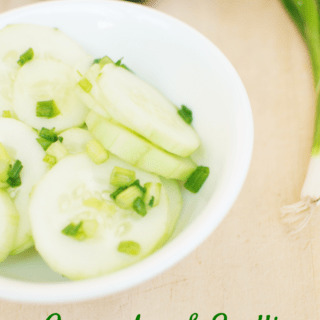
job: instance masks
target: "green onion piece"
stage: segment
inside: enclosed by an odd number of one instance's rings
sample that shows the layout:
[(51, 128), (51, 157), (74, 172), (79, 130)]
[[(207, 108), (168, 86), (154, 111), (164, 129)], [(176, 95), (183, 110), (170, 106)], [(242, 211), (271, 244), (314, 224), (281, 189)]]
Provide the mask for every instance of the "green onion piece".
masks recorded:
[(144, 185), (144, 187), (146, 191), (144, 197), (144, 202), (150, 207), (154, 207), (158, 205), (160, 201), (161, 190), (162, 184), (158, 182), (158, 183), (153, 182), (149, 182)]
[(68, 155), (68, 151), (67, 150), (62, 144), (59, 140), (53, 143), (48, 147), (46, 151), (48, 155), (54, 156), (56, 160), (59, 161), (63, 158)]
[(90, 140), (86, 145), (86, 151), (92, 161), (97, 164), (100, 164), (106, 161), (109, 157), (109, 155), (107, 151), (99, 142), (95, 140)]
[(142, 187), (139, 180), (135, 180), (130, 186), (137, 186), (143, 194), (147, 191), (146, 190), (144, 187)]
[(113, 63), (112, 59), (107, 56), (104, 56), (104, 57), (96, 59), (93, 62), (93, 64), (98, 64), (102, 67), (101, 68), (105, 65), (109, 63)]
[(40, 138), (37, 138), (38, 143), (42, 146), (42, 148), (46, 151), (52, 143), (58, 141), (62, 142), (63, 140), (63, 138), (59, 136), (55, 133), (55, 128), (51, 129), (50, 130), (46, 128), (42, 128), (38, 134)]
[(11, 165), (8, 171), (8, 178), (6, 182), (7, 182), (9, 186), (14, 187), (12, 188), (17, 187), (21, 185), (21, 182), (20, 173), (23, 167), (23, 166), (20, 160), (16, 160), (12, 167)]
[(58, 140), (58, 136), (55, 132), (55, 128), (51, 129), (48, 129), (43, 127), (40, 131), (39, 133), (39, 137), (43, 138), (49, 141), (56, 142)]
[(60, 114), (60, 111), (57, 106), (54, 100), (48, 100), (46, 101), (41, 101), (37, 102), (36, 111), (36, 116), (38, 117), (49, 118), (47, 119), (53, 118)]
[(82, 78), (78, 83), (79, 85), (85, 92), (90, 93), (91, 89), (92, 91), (92, 87), (93, 87), (91, 82), (86, 78)]
[(193, 117), (192, 112), (189, 108), (184, 105), (183, 106), (182, 104), (181, 109), (178, 110), (178, 113), (183, 120), (188, 124), (191, 124), (193, 120)]
[(198, 166), (195, 171), (191, 174), (187, 181), (185, 182), (184, 187), (191, 192), (196, 193), (198, 192), (206, 180), (209, 175), (210, 170), (209, 169), (208, 167), (200, 166)]
[(43, 159), (44, 162), (49, 163), (47, 164), (51, 167), (54, 166), (57, 162), (57, 161), (56, 157), (48, 154), (47, 153)]
[(4, 110), (2, 113), (2, 117), (7, 118), (12, 118), (12, 116), (11, 111), (7, 110)]
[(49, 148), (48, 147), (54, 142), (45, 139), (43, 138), (38, 138), (36, 139), (38, 142), (42, 147), (45, 151)]
[(130, 255), (139, 255), (141, 250), (141, 248), (140, 244), (134, 241), (123, 241), (119, 243), (118, 247), (118, 251), (122, 253), (124, 253)]
[(26, 63), (32, 60), (34, 56), (34, 52), (32, 48), (30, 48), (22, 54), (17, 62), (20, 66), (22, 66)]
[(148, 206), (151, 207), (155, 206), (154, 205), (154, 201), (155, 199), (153, 195), (148, 203)]
[(8, 176), (12, 178), (16, 178), (20, 175), (21, 169), (22, 171), (23, 166), (20, 160), (16, 160), (15, 162), (8, 172)]
[(138, 186), (134, 185), (132, 185), (130, 186), (118, 194), (115, 199), (116, 204), (121, 208), (125, 209), (129, 209), (133, 207), (133, 204), (136, 198), (141, 197), (143, 197), (143, 193)]
[(133, 208), (139, 215), (144, 216), (147, 214), (147, 210), (144, 202), (142, 198), (143, 197), (137, 197), (134, 201), (132, 206)]
[(126, 186), (127, 186), (134, 182), (135, 180), (136, 175), (134, 171), (132, 170), (127, 169), (119, 167), (117, 167), (117, 166), (113, 168), (110, 178), (110, 184), (117, 187)]
[(114, 191), (114, 192), (110, 194), (111, 199), (115, 200), (120, 193), (126, 189), (128, 188), (126, 187), (119, 187), (119, 188)]
[(64, 228), (61, 232), (65, 235), (73, 238), (80, 241), (84, 240), (85, 236), (85, 235), (82, 228), (83, 222), (84, 221), (80, 221), (78, 224), (72, 223), (71, 223)]
[(119, 59), (119, 60), (115, 62), (115, 65), (123, 68), (128, 71), (132, 72), (131, 69), (129, 69), (126, 65), (122, 63), (123, 58)]

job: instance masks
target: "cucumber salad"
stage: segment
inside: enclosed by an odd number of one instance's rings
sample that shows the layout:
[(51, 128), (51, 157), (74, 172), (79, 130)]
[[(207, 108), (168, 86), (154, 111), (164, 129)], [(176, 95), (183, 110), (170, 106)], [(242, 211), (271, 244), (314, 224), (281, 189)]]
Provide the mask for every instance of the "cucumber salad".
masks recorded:
[(182, 188), (194, 193), (199, 191), (209, 174), (209, 168), (196, 164), (190, 157), (200, 145), (200, 140), (192, 126), (192, 111), (186, 106), (177, 107), (152, 86), (141, 79), (120, 60), (114, 61), (107, 56), (100, 58), (92, 57), (61, 31), (55, 28), (28, 24), (7, 25), (0, 33), (0, 263), (10, 255), (16, 255), (34, 246), (49, 267), (70, 279), (83, 279), (106, 274), (133, 264), (163, 246), (172, 234), (182, 208)]

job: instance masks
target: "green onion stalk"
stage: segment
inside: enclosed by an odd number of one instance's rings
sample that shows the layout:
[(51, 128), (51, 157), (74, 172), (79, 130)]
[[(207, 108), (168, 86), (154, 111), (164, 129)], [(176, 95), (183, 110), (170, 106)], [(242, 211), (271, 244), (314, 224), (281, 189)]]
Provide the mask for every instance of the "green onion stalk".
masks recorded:
[(309, 166), (301, 193), (300, 201), (294, 204), (283, 207), (281, 216), (283, 221), (291, 227), (291, 232), (294, 233), (299, 231), (305, 227), (317, 207), (320, 203), (320, 0), (281, 0), (283, 4), (298, 28), (308, 48), (311, 61), (316, 95), (316, 108), (315, 123), (313, 141)]

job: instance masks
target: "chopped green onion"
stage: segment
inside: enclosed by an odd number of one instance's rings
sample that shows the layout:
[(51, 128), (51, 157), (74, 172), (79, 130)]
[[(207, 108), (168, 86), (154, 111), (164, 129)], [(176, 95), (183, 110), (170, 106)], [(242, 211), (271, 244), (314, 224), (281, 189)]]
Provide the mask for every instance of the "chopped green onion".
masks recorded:
[(20, 66), (22, 66), (26, 63), (32, 60), (34, 56), (34, 52), (32, 48), (30, 48), (22, 54), (17, 62)]
[(122, 253), (124, 253), (130, 255), (139, 255), (141, 251), (141, 247), (140, 244), (134, 241), (123, 241), (119, 243), (118, 247), (118, 251)]
[(116, 204), (121, 208), (126, 209), (131, 209), (136, 198), (141, 197), (143, 197), (143, 193), (138, 186), (134, 185), (132, 185), (130, 186), (118, 194), (115, 199)]
[(37, 138), (38, 143), (42, 146), (42, 148), (46, 151), (52, 143), (58, 141), (62, 142), (63, 141), (63, 137), (58, 136), (55, 132), (55, 128), (51, 129), (50, 130), (46, 128), (42, 128), (38, 134), (39, 136), (39, 138)]
[(40, 131), (39, 134), (40, 137), (45, 139), (49, 141), (56, 142), (58, 140), (58, 136), (55, 132), (55, 128), (51, 129), (48, 129), (43, 127)]
[(10, 165), (8, 172), (8, 177), (7, 182), (12, 188), (17, 187), (21, 185), (21, 181), (20, 174), (23, 167), (23, 166), (20, 160), (16, 160), (12, 167)]
[(90, 93), (91, 89), (92, 91), (92, 87), (93, 87), (91, 82), (86, 78), (82, 78), (78, 83), (79, 85), (85, 92)]
[(144, 187), (146, 191), (144, 197), (144, 202), (150, 207), (154, 207), (158, 205), (160, 201), (161, 190), (162, 184), (158, 182), (158, 183), (153, 182), (149, 182), (144, 185)]
[(129, 69), (126, 65), (122, 63), (123, 58), (119, 59), (119, 60), (115, 62), (115, 65), (123, 68), (128, 71), (132, 72), (131, 69)]
[(146, 192), (146, 188), (142, 187), (139, 180), (135, 180), (130, 186), (137, 186), (143, 194)]
[(97, 164), (100, 164), (106, 161), (109, 157), (109, 155), (106, 149), (96, 140), (90, 140), (86, 145), (86, 151), (92, 161)]
[(62, 231), (63, 234), (70, 237), (74, 238), (79, 241), (84, 240), (85, 236), (83, 231), (82, 229), (83, 221), (81, 221), (77, 224), (73, 223), (71, 223), (65, 227)]
[(98, 64), (102, 67), (101, 68), (105, 65), (109, 63), (113, 63), (112, 59), (107, 56), (104, 56), (104, 57), (96, 59), (93, 62), (93, 64)]
[(196, 169), (190, 176), (187, 180), (184, 185), (185, 188), (191, 192), (196, 193), (198, 192), (208, 177), (210, 172), (209, 168), (207, 167), (202, 166), (198, 166)]
[(178, 110), (178, 113), (183, 120), (188, 124), (191, 124), (193, 120), (193, 117), (192, 112), (189, 108), (184, 105), (183, 106), (182, 104), (181, 109)]
[(67, 150), (62, 144), (59, 140), (53, 143), (48, 147), (46, 151), (48, 155), (54, 156), (56, 160), (59, 161), (63, 158), (68, 155), (68, 151)]
[(60, 111), (57, 106), (54, 100), (48, 100), (46, 101), (41, 101), (37, 102), (36, 111), (36, 116), (38, 117), (49, 118), (47, 119), (53, 118), (60, 114)]
[(149, 207), (153, 207), (154, 205), (154, 201), (155, 199), (153, 195), (148, 203)]
[(125, 187), (120, 187), (114, 191), (114, 192), (110, 194), (111, 199), (115, 200), (118, 195), (123, 191), (128, 188), (126, 187), (126, 185)]
[(50, 167), (54, 166), (57, 162), (57, 161), (56, 157), (48, 154), (47, 153), (43, 159), (44, 162), (48, 163)]
[(11, 111), (7, 110), (4, 110), (2, 113), (2, 117), (7, 118), (12, 118), (12, 116)]
[(147, 212), (145, 204), (142, 198), (143, 197), (137, 197), (134, 201), (132, 206), (133, 208), (139, 215), (144, 216), (148, 213)]
[(132, 170), (127, 169), (119, 167), (116, 166), (112, 171), (110, 178), (110, 184), (117, 187), (126, 186), (127, 186), (134, 182), (135, 180), (136, 175), (134, 171)]
[(46, 152), (47, 148), (48, 150), (48, 148), (52, 143), (52, 141), (47, 140), (43, 138), (38, 138), (36, 139), (38, 142)]

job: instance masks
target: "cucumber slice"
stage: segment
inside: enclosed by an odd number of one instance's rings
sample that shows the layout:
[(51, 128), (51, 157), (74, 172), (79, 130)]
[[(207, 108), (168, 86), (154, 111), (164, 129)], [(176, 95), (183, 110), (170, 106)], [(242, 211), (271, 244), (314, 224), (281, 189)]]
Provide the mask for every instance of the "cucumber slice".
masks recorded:
[[(33, 127), (39, 129), (43, 127), (50, 128), (55, 127), (56, 131), (64, 130), (74, 126), (78, 126), (84, 123), (88, 110), (76, 93), (75, 88), (77, 84), (76, 72), (68, 65), (52, 60), (44, 60), (38, 59), (30, 62), (23, 66), (19, 71), (15, 80), (13, 101), (14, 103), (14, 110), (19, 119)], [(38, 117), (36, 113), (36, 107), (38, 102), (43, 101), (48, 101), (53, 100), (60, 112), (56, 117), (48, 118)]]
[(47, 166), (42, 160), (46, 154), (36, 140), (37, 135), (32, 129), (18, 120), (7, 118), (0, 118), (0, 141), (6, 149), (12, 159), (18, 159), (22, 162), (23, 168), (20, 175), (22, 183), (20, 187), (9, 189), (9, 193), (13, 200), (20, 217), (17, 233), (11, 254), (19, 253), (33, 245), (28, 214), (29, 197), (33, 187), (47, 170)]
[(9, 195), (5, 191), (0, 189), (0, 262), (6, 259), (13, 247), (16, 234), (17, 228), (19, 221), (19, 216), (13, 203)]
[(153, 145), (148, 141), (125, 128), (99, 116), (99, 115), (90, 112), (88, 117), (87, 126), (94, 137), (108, 150), (123, 160), (137, 167), (149, 172), (157, 174), (169, 179), (186, 180), (196, 168), (196, 164), (189, 158), (183, 158), (167, 152)]
[[(96, 81), (101, 90), (102, 95), (95, 90), (91, 93), (96, 99), (99, 105), (104, 107), (108, 114), (116, 121), (136, 132), (158, 146), (174, 154), (185, 157), (193, 153), (199, 146), (200, 142), (196, 133), (190, 125), (186, 124), (178, 114), (177, 108), (158, 91), (131, 72), (125, 69), (110, 63), (104, 66), (100, 74), (96, 77)], [(94, 66), (91, 68), (98, 68)]]
[[(105, 199), (110, 201), (110, 195), (115, 189), (109, 182), (112, 170), (116, 166), (136, 171), (136, 175), (142, 184), (149, 182), (160, 182), (158, 177), (135, 168), (114, 157), (110, 157), (108, 161), (99, 165), (94, 164), (85, 154), (69, 155), (50, 170), (36, 187), (31, 197), (30, 212), (32, 228), (36, 247), (39, 253), (52, 269), (72, 279), (80, 279), (93, 277), (111, 272), (136, 262), (152, 252), (165, 235), (167, 231), (169, 217), (168, 200), (165, 187), (162, 191), (159, 205), (148, 211), (147, 215), (143, 217), (131, 210), (122, 209), (117, 206), (108, 213), (103, 210), (99, 210), (99, 201)], [(75, 238), (65, 235), (76, 230), (81, 221), (86, 221), (89, 226), (86, 231), (91, 236), (84, 239), (80, 237)], [(117, 251), (121, 242), (121, 251), (130, 245), (133, 255)]]
[(93, 139), (93, 138), (89, 131), (84, 129), (78, 128), (72, 128), (66, 130), (59, 134), (63, 139), (62, 144), (67, 150), (70, 154), (73, 154), (82, 153), (86, 151), (86, 147), (87, 143)]
[(34, 58), (50, 58), (64, 63), (70, 66), (74, 69), (84, 72), (88, 69), (92, 61), (92, 59), (81, 47), (62, 32), (57, 29), (39, 25), (21, 24), (9, 25), (0, 30), (0, 113), (4, 110), (9, 110), (12, 108), (13, 90), (13, 84), (16, 74), (20, 67), (17, 63), (21, 54), (30, 48), (34, 50)]

